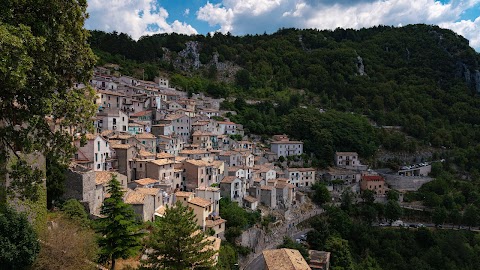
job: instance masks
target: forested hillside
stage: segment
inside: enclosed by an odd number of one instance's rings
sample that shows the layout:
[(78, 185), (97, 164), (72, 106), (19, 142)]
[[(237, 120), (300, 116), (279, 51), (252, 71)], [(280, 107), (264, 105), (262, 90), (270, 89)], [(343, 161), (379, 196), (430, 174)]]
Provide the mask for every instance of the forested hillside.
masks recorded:
[[(161, 71), (170, 75), (172, 83), (190, 92), (204, 92), (219, 97), (237, 97), (236, 102), (224, 102), (224, 108), (236, 110), (239, 114), (232, 119), (243, 124), (249, 132), (268, 135), (284, 131), (306, 142), (306, 150), (316, 154), (321, 166), (330, 163), (331, 152), (341, 150), (357, 151), (365, 158), (372, 157), (379, 146), (395, 151), (416, 151), (419, 146), (431, 146), (451, 150), (451, 158), (461, 169), (470, 170), (480, 159), (476, 154), (480, 148), (480, 100), (478, 96), (480, 89), (479, 55), (468, 44), (467, 40), (451, 31), (428, 25), (410, 25), (399, 28), (384, 26), (358, 30), (340, 29), (333, 31), (282, 29), (271, 35), (249, 35), (240, 37), (222, 34), (189, 36), (174, 34), (160, 34), (134, 41), (125, 34), (91, 31), (90, 44), (100, 58), (100, 64), (110, 62), (122, 64), (124, 74), (133, 74), (140, 69), (147, 79), (151, 79)], [(373, 126), (401, 126), (403, 132), (390, 132)], [(255, 99), (263, 102), (256, 105), (248, 105), (244, 99)]]

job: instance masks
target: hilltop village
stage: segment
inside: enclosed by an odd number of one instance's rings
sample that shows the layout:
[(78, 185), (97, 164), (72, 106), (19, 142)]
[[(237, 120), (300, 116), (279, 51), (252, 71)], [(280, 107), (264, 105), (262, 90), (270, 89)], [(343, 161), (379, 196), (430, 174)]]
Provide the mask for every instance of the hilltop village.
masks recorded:
[[(220, 110), (221, 99), (216, 99), (200, 94), (189, 96), (186, 92), (170, 87), (168, 79), (157, 77), (154, 82), (136, 79), (132, 77), (111, 75), (111, 70), (103, 67), (97, 67), (90, 83), (96, 92), (97, 113), (93, 120), (95, 132), (76, 137), (75, 145), (78, 149), (68, 170), (64, 199), (76, 199), (83, 203), (90, 215), (99, 217), (103, 201), (108, 196), (106, 187), (114, 174), (125, 190), (124, 202), (132, 206), (142, 221), (152, 221), (164, 215), (167, 206), (172, 206), (178, 201), (194, 211), (198, 226), (205, 231), (212, 230), (217, 241), (224, 239), (224, 231), (229, 222), (220, 216), (220, 198), (228, 198), (249, 211), (255, 211), (261, 207), (265, 215), (277, 210), (281, 212), (298, 209), (310, 200), (307, 195), (318, 180), (324, 179), (335, 203), (335, 194), (340, 194), (347, 189), (356, 194), (360, 194), (361, 190), (372, 190), (378, 200), (385, 198), (388, 189), (384, 177), (362, 164), (356, 152), (337, 152), (333, 158), (335, 167), (321, 171), (316, 168), (305, 166), (302, 142), (281, 134), (273, 136), (265, 142), (254, 136), (245, 136), (242, 124), (231, 122), (228, 116), (236, 112)], [(425, 164), (405, 167), (395, 176), (427, 176), (432, 166)], [(81, 88), (86, 86), (77, 83), (76, 87)], [(289, 218), (295, 223), (295, 215)]]

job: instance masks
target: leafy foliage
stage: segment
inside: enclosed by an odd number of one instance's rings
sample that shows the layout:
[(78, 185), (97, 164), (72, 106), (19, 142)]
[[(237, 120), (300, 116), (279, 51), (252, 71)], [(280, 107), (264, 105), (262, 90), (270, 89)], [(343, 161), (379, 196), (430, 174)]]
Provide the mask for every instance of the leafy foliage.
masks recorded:
[(144, 269), (194, 269), (198, 268), (205, 269), (213, 269), (213, 257), (216, 252), (210, 246), (212, 243), (203, 232), (199, 230), (194, 212), (186, 206), (183, 206), (181, 202), (177, 202), (174, 207), (167, 207), (164, 216), (157, 219), (154, 224), (153, 231), (150, 236), (147, 244), (147, 248), (152, 249), (142, 267)]
[(313, 191), (314, 189), (313, 200), (313, 201), (321, 205), (323, 204), (331, 201), (331, 197), (329, 192), (326, 186), (323, 184), (319, 182), (317, 182), (311, 187)]
[(220, 216), (228, 221), (228, 225), (225, 232), (225, 236), (228, 241), (233, 244), (236, 237), (240, 236), (242, 231), (248, 227), (253, 225), (259, 221), (260, 221), (260, 212), (248, 212), (237, 204), (237, 203), (232, 201), (228, 198), (222, 198), (220, 201)]
[(124, 193), (120, 184), (114, 174), (107, 187), (107, 193), (111, 195), (104, 200), (101, 211), (101, 214), (105, 216), (98, 221), (98, 232), (101, 236), (98, 241), (100, 249), (100, 260), (110, 262), (111, 270), (115, 269), (115, 263), (116, 259), (121, 258), (125, 259), (136, 254), (140, 248), (140, 240), (143, 234), (139, 232), (140, 228), (137, 221), (135, 213), (131, 205), (124, 203), (123, 198)]
[[(87, 84), (96, 58), (87, 43), (88, 32), (82, 27), (86, 18), (87, 1), (66, 1), (33, 2), (27, 1), (10, 1), (3, 3), (0, 15), (0, 47), (2, 47), (0, 69), (0, 83), (2, 87), (0, 94), (1, 105), (0, 110), (0, 166), (2, 175), (8, 173), (14, 180), (8, 191), (23, 198), (38, 199), (38, 194), (35, 190), (44, 177), (39, 168), (32, 169), (22, 156), (16, 154), (16, 150), (26, 154), (38, 150), (46, 156), (48, 152), (54, 152), (63, 162), (71, 156), (73, 149), (70, 135), (61, 129), (52, 131), (49, 125), (54, 123), (67, 127), (75, 127), (78, 132), (83, 132), (92, 126), (90, 119), (93, 115), (95, 107), (93, 103), (94, 93), (91, 88), (73, 89), (74, 83), (79, 82)], [(12, 157), (16, 157), (17, 161), (11, 168), (5, 166)]]
[(3, 269), (24, 269), (32, 265), (40, 249), (39, 243), (37, 239), (37, 235), (24, 214), (17, 213), (17, 212), (9, 207), (1, 205), (0, 208), (0, 264)]
[(85, 208), (78, 200), (74, 199), (70, 199), (63, 204), (62, 209), (65, 215), (74, 222), (78, 224), (79, 225), (87, 227), (90, 223), (90, 220), (88, 219), (88, 215), (85, 209)]
[(309, 258), (308, 250), (303, 244), (295, 242), (289, 237), (287, 236), (285, 236), (283, 240), (283, 243), (276, 248), (281, 248), (294, 249), (298, 250), (304, 258), (306, 260), (310, 259)]

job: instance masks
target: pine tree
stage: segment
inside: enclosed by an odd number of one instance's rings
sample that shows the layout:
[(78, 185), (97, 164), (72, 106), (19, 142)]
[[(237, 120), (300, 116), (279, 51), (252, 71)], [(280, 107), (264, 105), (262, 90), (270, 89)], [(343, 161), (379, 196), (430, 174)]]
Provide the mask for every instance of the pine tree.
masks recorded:
[(179, 202), (173, 207), (167, 207), (165, 216), (156, 220), (153, 231), (147, 244), (147, 248), (152, 250), (147, 259), (143, 264), (143, 269), (213, 269), (214, 263), (213, 257), (216, 253), (208, 246), (213, 243), (206, 239), (205, 234), (199, 229), (195, 219), (195, 215), (193, 211)]
[(101, 212), (105, 217), (99, 220), (99, 227), (98, 231), (102, 236), (98, 242), (100, 249), (100, 257), (105, 261), (110, 261), (111, 265), (110, 269), (115, 269), (115, 263), (117, 258), (127, 258), (137, 253), (140, 247), (142, 234), (135, 214), (133, 208), (129, 205), (123, 202), (123, 193), (122, 188), (115, 175), (113, 175), (111, 180), (108, 185), (107, 191), (111, 196), (103, 201)]

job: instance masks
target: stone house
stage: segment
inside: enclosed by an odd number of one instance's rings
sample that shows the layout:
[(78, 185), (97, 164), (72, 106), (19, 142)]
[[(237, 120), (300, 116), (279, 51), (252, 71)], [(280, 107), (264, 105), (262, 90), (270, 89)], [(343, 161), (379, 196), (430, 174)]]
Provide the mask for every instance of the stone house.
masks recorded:
[(375, 195), (382, 196), (386, 195), (386, 191), (387, 189), (384, 178), (382, 176), (378, 175), (362, 175), (361, 178), (360, 186), (362, 191), (365, 190), (369, 190), (374, 191)]
[(243, 207), (250, 209), (253, 211), (255, 211), (257, 208), (258, 204), (258, 200), (256, 198), (249, 195), (248, 195), (243, 198)]
[(277, 207), (276, 188), (272, 186), (265, 185), (260, 187), (260, 203), (272, 209), (274, 209)]
[(154, 196), (153, 196), (133, 190), (129, 190), (125, 195), (124, 200), (125, 203), (132, 205), (135, 212), (138, 216), (143, 222), (148, 221), (153, 221), (155, 212), (154, 205)]
[(112, 148), (116, 153), (118, 172), (121, 174), (126, 175), (129, 182), (134, 179), (135, 179), (135, 173), (132, 169), (132, 162), (131, 160), (136, 156), (138, 152), (137, 148), (132, 145), (128, 144), (116, 144), (112, 146)]
[(243, 198), (246, 194), (246, 186), (244, 182), (240, 179), (234, 176), (226, 176), (220, 183), (220, 188), (221, 196), (226, 198), (230, 198), (233, 201), (239, 202), (240, 206), (243, 202)]
[(275, 140), (270, 143), (270, 151), (275, 154), (278, 158), (282, 156), (285, 157), (289, 156), (302, 155), (303, 153), (303, 142), (299, 141), (290, 141), (290, 139), (285, 135), (276, 135), (272, 138)]
[(63, 197), (65, 199), (76, 199), (83, 203), (84, 203), (90, 214), (100, 216), (100, 210), (107, 191), (106, 188), (113, 175), (117, 176), (117, 180), (121, 183), (122, 187), (127, 188), (127, 177), (115, 172), (106, 172), (89, 170), (78, 166), (75, 168), (71, 168), (66, 172), (65, 191)]
[(149, 133), (139, 133), (141, 134), (136, 134), (135, 137), (138, 141), (140, 141), (142, 145), (144, 145), (146, 150), (152, 153), (156, 153), (157, 149), (157, 139), (153, 134)]
[(92, 170), (99, 171), (107, 171), (113, 169), (113, 165), (114, 161), (113, 152), (108, 141), (100, 135), (96, 134), (86, 134), (86, 144), (82, 146), (79, 139), (75, 140), (74, 144), (77, 148), (77, 151), (74, 155), (74, 161), (79, 164)]
[(366, 170), (367, 166), (366, 165), (362, 165), (359, 159), (358, 154), (359, 153), (353, 152), (336, 152), (335, 155), (335, 166), (347, 169), (360, 170)]
[(126, 132), (128, 131), (129, 123), (129, 119), (128, 115), (119, 109), (106, 109), (96, 114), (96, 120), (94, 123), (97, 133), (107, 130), (112, 130)]
[(314, 183), (315, 182), (316, 170), (313, 168), (289, 168), (286, 170), (286, 174), (289, 180), (289, 182), (297, 187), (311, 187)]

